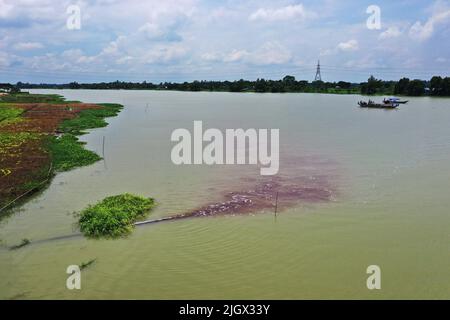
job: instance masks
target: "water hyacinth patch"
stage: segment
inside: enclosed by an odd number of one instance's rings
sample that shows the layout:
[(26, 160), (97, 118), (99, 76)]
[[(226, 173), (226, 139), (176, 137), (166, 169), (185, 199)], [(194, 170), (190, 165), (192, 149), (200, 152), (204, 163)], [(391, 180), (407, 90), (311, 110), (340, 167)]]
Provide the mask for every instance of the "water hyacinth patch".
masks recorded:
[(132, 231), (134, 222), (141, 218), (145, 217), (148, 212), (155, 206), (155, 201), (151, 198), (147, 198), (127, 193), (108, 197), (94, 205), (90, 205), (79, 214), (79, 226), (81, 231), (85, 236), (93, 238), (115, 238), (127, 235)]

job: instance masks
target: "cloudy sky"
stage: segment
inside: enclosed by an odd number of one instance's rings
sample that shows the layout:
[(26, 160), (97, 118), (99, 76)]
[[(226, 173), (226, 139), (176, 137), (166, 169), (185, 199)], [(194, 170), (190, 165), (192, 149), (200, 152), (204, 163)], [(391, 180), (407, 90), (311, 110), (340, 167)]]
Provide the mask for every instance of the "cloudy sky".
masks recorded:
[[(297, 79), (313, 80), (318, 58), (322, 65), (323, 80), (363, 81), (371, 74), (384, 79), (398, 79), (403, 76), (428, 79), (434, 74), (450, 75), (450, 0), (400, 0), (396, 1), (380, 0), (363, 1), (359, 0), (270, 0), (226, 0), (222, 1), (204, 0), (98, 0), (94, 1), (20, 0), (0, 0), (0, 82), (24, 81), (58, 83), (72, 81), (90, 82), (118, 80), (143, 81), (188, 81), (196, 79), (223, 80), (267, 78), (278, 79), (287, 74), (295, 75)], [(371, 4), (380, 7), (380, 29), (368, 28), (367, 21), (371, 14), (366, 11)], [(76, 7), (80, 10), (80, 29), (77, 24)]]

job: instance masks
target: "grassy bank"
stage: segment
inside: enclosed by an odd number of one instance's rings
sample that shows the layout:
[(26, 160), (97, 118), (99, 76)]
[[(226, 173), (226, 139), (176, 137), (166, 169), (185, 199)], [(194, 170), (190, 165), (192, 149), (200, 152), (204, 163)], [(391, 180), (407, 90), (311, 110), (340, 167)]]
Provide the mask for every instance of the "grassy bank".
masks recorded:
[(0, 213), (18, 203), (33, 193), (41, 190), (56, 172), (70, 170), (74, 168), (91, 164), (101, 159), (97, 154), (84, 148), (84, 144), (78, 140), (77, 136), (85, 133), (87, 129), (102, 127), (108, 125), (104, 118), (116, 116), (123, 107), (117, 104), (88, 104), (65, 101), (63, 97), (58, 95), (44, 95), (20, 93), (0, 97)]

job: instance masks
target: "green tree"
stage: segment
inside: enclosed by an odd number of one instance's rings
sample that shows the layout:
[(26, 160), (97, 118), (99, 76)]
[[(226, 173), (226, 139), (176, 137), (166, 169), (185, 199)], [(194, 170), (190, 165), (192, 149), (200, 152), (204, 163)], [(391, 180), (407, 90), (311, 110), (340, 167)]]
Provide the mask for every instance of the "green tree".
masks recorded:
[(262, 79), (257, 79), (255, 83), (255, 84), (254, 88), (256, 92), (267, 92), (268, 90), (268, 86), (266, 80)]
[(440, 76), (434, 76), (430, 81), (430, 87), (431, 95), (436, 95), (438, 96), (442, 94), (444, 81), (443, 80)]
[(410, 81), (409, 78), (403, 78), (399, 80), (394, 87), (394, 94), (407, 94), (407, 89)]
[(410, 96), (420, 96), (424, 94), (425, 90), (425, 85), (424, 81), (415, 79), (409, 82), (407, 89), (407, 94)]

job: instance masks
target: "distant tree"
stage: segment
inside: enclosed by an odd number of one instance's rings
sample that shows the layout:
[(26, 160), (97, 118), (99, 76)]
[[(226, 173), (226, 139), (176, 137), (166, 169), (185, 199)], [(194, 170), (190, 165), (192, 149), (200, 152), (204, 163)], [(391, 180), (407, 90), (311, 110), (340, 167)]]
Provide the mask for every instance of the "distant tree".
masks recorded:
[(254, 88), (255, 92), (267, 92), (268, 90), (267, 82), (263, 79), (257, 79), (255, 83)]
[(311, 84), (311, 88), (312, 86), (313, 91), (318, 92), (319, 92), (325, 89), (325, 83), (323, 81), (319, 80), (317, 81), (313, 81)]
[(244, 90), (245, 88), (245, 81), (242, 79), (238, 80), (240, 81), (235, 81), (231, 83), (230, 82), (229, 88), (231, 92), (240, 92)]
[(441, 95), (444, 96), (450, 96), (450, 77), (445, 77), (442, 82), (442, 88)]
[(443, 80), (440, 76), (435, 76), (431, 78), (430, 83), (430, 91), (431, 95), (436, 95), (438, 96), (442, 94), (444, 81)]
[(81, 87), (79, 83), (75, 82), (71, 82), (69, 85), (69, 88), (72, 89), (80, 89), (80, 87)]
[(351, 87), (351, 83), (350, 82), (340, 81), (337, 83), (337, 87), (338, 86), (343, 89), (349, 89)]
[(370, 95), (376, 94), (378, 92), (382, 85), (382, 81), (381, 80), (377, 80), (373, 75), (371, 75), (368, 80), (367, 85), (367, 91), (366, 93)]
[(381, 80), (377, 80), (373, 75), (371, 75), (366, 83), (361, 83), (360, 85), (362, 94), (372, 95), (377, 93), (378, 92), (382, 91), (383, 83)]
[(424, 81), (415, 79), (409, 82), (407, 88), (407, 94), (410, 96), (420, 96), (424, 94), (425, 90), (425, 85)]
[(284, 84), (288, 85), (292, 85), (295, 84), (296, 80), (294, 76), (286, 75), (282, 80)]
[(12, 86), (10, 90), (10, 93), (15, 94), (15, 93), (19, 93), (21, 92), (20, 88), (16, 86)]
[(190, 87), (191, 92), (192, 91), (201, 91), (202, 87), (202, 86), (201, 82), (200, 82), (196, 80), (197, 81), (192, 82), (189, 87)]
[(409, 78), (402, 78), (395, 84), (394, 89), (394, 94), (407, 94), (407, 89), (410, 81)]

